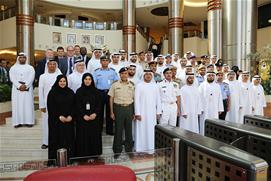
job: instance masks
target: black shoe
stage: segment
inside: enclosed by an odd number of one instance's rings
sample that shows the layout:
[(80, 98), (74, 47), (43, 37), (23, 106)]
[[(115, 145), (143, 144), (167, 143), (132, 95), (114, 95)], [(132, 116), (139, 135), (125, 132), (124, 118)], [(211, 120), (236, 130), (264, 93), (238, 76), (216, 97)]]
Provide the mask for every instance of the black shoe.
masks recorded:
[(48, 145), (43, 144), (41, 147), (41, 149), (47, 149), (48, 147)]
[(20, 124), (13, 127), (16, 128), (22, 127), (22, 125)]
[(107, 136), (108, 135), (114, 136), (114, 133), (112, 132), (106, 132)]
[(33, 127), (33, 125), (31, 124), (25, 124), (25, 126), (29, 128)]
[(114, 159), (118, 159), (119, 158), (121, 154), (117, 154), (119, 153), (115, 154), (114, 155)]

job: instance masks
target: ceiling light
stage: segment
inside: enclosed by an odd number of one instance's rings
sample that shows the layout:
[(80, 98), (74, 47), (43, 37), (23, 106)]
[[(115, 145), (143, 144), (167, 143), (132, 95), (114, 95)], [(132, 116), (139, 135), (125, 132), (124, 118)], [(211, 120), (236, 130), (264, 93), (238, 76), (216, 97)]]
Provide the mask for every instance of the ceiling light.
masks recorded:
[(270, 20), (269, 18), (268, 23), (271, 23), (271, 19)]

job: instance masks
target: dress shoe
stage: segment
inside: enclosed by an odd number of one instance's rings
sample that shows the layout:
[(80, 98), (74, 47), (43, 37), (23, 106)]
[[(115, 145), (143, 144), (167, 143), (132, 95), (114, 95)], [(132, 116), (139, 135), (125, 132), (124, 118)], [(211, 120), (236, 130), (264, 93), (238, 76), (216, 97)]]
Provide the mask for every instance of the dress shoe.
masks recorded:
[(47, 149), (48, 147), (48, 145), (43, 144), (41, 147), (41, 149)]
[(25, 124), (25, 126), (29, 128), (33, 127), (33, 125), (31, 124)]
[(22, 127), (22, 125), (20, 124), (13, 127), (16, 128)]

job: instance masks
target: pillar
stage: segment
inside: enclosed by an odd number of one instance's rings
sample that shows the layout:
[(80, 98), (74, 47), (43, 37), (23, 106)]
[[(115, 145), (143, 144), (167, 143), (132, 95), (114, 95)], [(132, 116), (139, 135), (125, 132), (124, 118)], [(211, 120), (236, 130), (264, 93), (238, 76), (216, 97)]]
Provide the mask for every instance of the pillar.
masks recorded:
[(223, 58), (230, 66), (237, 65), (240, 69), (248, 71), (253, 71), (253, 68), (255, 68), (255, 61), (248, 58), (247, 55), (256, 51), (256, 42), (257, 20), (257, 0), (224, 0), (223, 3)]
[(28, 62), (32, 65), (34, 65), (34, 25), (33, 6), (34, 0), (17, 0), (17, 4), (16, 25), (16, 39), (17, 53), (22, 52), (26, 53), (28, 57)]
[(169, 38), (168, 45), (169, 49), (169, 53), (173, 54), (174, 53), (178, 53), (181, 57), (183, 54), (183, 22), (184, 4), (184, 0), (169, 0), (169, 9), (168, 24)]
[(208, 0), (208, 36), (209, 54), (212, 55), (217, 55), (218, 59), (222, 58), (222, 4), (221, 0)]
[(135, 0), (123, 0), (123, 49), (127, 51), (128, 53), (135, 52), (136, 50), (136, 41), (135, 37), (136, 33), (135, 16)]

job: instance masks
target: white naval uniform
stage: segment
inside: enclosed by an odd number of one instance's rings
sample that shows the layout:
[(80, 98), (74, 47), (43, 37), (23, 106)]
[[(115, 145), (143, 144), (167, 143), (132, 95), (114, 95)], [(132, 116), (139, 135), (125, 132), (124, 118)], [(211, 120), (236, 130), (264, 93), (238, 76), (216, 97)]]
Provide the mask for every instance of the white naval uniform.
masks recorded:
[(161, 103), (162, 113), (159, 124), (167, 124), (172, 126), (176, 126), (177, 116), (177, 108), (178, 110), (177, 103), (177, 97), (180, 96), (179, 85), (175, 82), (164, 79), (164, 80), (159, 83), (158, 83), (161, 99)]

